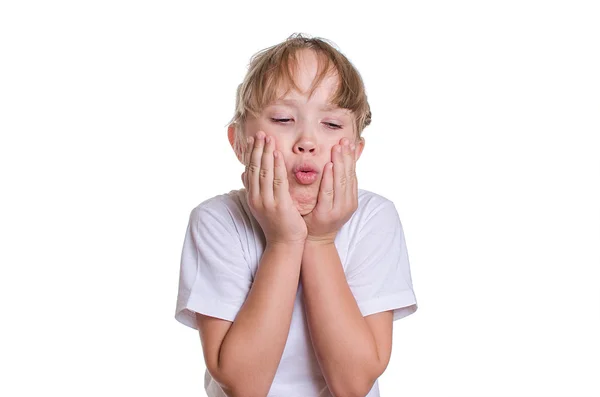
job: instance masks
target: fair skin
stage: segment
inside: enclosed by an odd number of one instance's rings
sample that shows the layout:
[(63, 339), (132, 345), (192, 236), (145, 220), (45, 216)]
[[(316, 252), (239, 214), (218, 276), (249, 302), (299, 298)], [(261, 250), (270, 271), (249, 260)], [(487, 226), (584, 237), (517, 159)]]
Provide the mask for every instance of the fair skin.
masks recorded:
[[(328, 75), (309, 98), (308, 90), (317, 73), (318, 60), (312, 51), (304, 50), (299, 55), (295, 80), (302, 92), (291, 91), (263, 109), (258, 117), (250, 117), (246, 120), (244, 133), (247, 140), (247, 155), (237, 154), (247, 167), (241, 178), (248, 192), (248, 205), (264, 232), (268, 248), (277, 247), (302, 247), (300, 275), (304, 291), (304, 302), (312, 343), (324, 376), (331, 390), (337, 395), (365, 395), (387, 366), (391, 352), (392, 326), (392, 311), (387, 311), (363, 317), (348, 285), (334, 241), (337, 232), (350, 218), (358, 206), (358, 190), (356, 176), (356, 164), (364, 147), (364, 139), (356, 137), (353, 115), (347, 110), (331, 106), (330, 100), (339, 82), (335, 74)], [(293, 172), (294, 166), (308, 162), (317, 168), (317, 177), (313, 183), (305, 184), (299, 182)], [(233, 147), (234, 127), (230, 126), (228, 134)]]
[[(249, 116), (244, 125), (244, 137), (263, 138), (267, 135), (273, 139), (272, 146), (264, 149), (271, 155), (274, 149), (281, 154), (285, 164), (289, 183), (289, 191), (295, 206), (302, 216), (309, 214), (316, 206), (320, 182), (325, 174), (325, 167), (327, 163), (334, 161), (337, 157), (348, 171), (353, 167), (353, 161), (359, 159), (365, 144), (364, 138), (358, 138), (354, 126), (354, 115), (348, 110), (334, 106), (329, 102), (337, 87), (338, 79), (334, 74), (327, 75), (309, 98), (308, 91), (317, 73), (318, 62), (316, 56), (310, 51), (300, 52), (295, 82), (303, 92), (292, 91), (265, 107), (258, 117)], [(304, 161), (313, 162), (320, 172), (315, 183), (306, 186), (298, 183), (293, 176), (292, 171), (293, 166)], [(344, 143), (348, 144), (344, 152), (345, 156), (338, 156), (333, 151)], [(230, 142), (233, 142), (233, 125), (229, 130)], [(354, 145), (354, 159), (350, 155), (350, 145)], [(264, 146), (264, 141), (257, 142)], [(247, 159), (242, 160), (247, 166)]]

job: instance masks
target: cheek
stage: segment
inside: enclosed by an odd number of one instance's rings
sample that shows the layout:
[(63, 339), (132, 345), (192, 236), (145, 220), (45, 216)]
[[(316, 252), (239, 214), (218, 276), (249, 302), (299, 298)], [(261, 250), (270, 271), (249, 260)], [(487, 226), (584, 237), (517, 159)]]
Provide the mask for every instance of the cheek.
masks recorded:
[(291, 155), (287, 155), (286, 157), (286, 152), (284, 152), (280, 150), (280, 152), (283, 152), (284, 154), (283, 158), (285, 163), (286, 172), (289, 174), (291, 173), (291, 170), (294, 165), (292, 156)]
[(262, 125), (261, 121), (253, 118), (249, 118), (246, 123), (245, 128), (245, 133), (246, 137), (255, 136), (257, 132), (262, 130), (262, 131), (266, 132), (263, 125)]
[(284, 153), (284, 158), (287, 163), (287, 158), (285, 156), (292, 152), (293, 145), (294, 143), (292, 139), (290, 139), (290, 134), (281, 133), (272, 128), (269, 130), (262, 130), (266, 132), (265, 133), (273, 138), (275, 142), (275, 149), (283, 153)]
[(333, 139), (329, 141), (323, 146), (323, 150), (326, 154), (327, 159), (331, 161), (333, 152), (333, 147), (337, 144), (339, 144), (339, 139)]
[(254, 136), (258, 131), (262, 131), (268, 136), (275, 137), (276, 147), (279, 151), (285, 147), (283, 140), (286, 136), (279, 131), (278, 131), (276, 126), (266, 120), (261, 119), (259, 120), (254, 119), (247, 124), (246, 132), (246, 136)]

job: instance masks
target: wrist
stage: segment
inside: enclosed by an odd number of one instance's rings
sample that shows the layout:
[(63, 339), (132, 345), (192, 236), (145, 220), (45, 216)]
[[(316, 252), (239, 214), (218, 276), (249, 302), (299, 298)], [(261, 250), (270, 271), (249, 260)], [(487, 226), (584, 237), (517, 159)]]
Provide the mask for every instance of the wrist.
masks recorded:
[(305, 244), (305, 240), (304, 239), (300, 240), (266, 240), (266, 248), (283, 249), (303, 249)]
[(334, 244), (336, 235), (337, 235), (337, 231), (336, 233), (331, 233), (326, 235), (314, 236), (308, 235), (306, 239), (306, 244), (317, 245), (329, 245)]

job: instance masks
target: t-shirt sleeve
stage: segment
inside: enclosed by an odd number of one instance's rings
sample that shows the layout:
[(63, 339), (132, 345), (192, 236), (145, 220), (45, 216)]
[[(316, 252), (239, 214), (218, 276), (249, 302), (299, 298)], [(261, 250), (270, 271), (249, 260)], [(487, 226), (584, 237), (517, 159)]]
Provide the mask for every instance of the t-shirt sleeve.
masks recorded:
[(347, 281), (363, 316), (393, 310), (393, 317), (394, 321), (414, 313), (417, 309), (417, 303), (413, 289), (408, 255), (402, 225), (393, 202), (389, 201), (377, 206), (360, 227), (347, 259), (346, 274)]
[(197, 329), (195, 313), (199, 313), (233, 322), (239, 310), (246, 299), (252, 284), (252, 274), (244, 255), (239, 238), (232, 220), (228, 220), (215, 209), (197, 207), (191, 212), (181, 255), (179, 285), (175, 316), (176, 320), (192, 328)]

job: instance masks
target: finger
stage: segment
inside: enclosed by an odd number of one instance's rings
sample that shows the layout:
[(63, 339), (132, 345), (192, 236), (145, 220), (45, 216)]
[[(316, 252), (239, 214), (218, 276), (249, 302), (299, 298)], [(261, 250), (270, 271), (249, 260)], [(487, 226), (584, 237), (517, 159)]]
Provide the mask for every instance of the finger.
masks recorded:
[(260, 197), (260, 187), (259, 183), (260, 173), (261, 160), (263, 151), (264, 143), (264, 133), (260, 131), (256, 133), (254, 140), (254, 144), (250, 158), (248, 169), (248, 181), (250, 197), (254, 202), (258, 201)]
[(350, 178), (353, 178), (355, 169), (354, 152), (353, 144), (348, 140), (346, 140), (344, 146), (344, 160), (346, 168), (347, 174)]
[(332, 156), (333, 162), (333, 191), (334, 189), (333, 198), (333, 206), (339, 208), (343, 206), (345, 199), (345, 193), (347, 178), (345, 171), (344, 160), (343, 158), (342, 147), (341, 145), (334, 145), (333, 150), (334, 152)]
[(245, 145), (242, 151), (242, 159), (243, 163), (246, 168), (248, 167), (250, 154), (253, 146), (253, 138), (251, 137), (247, 137), (245, 143)]
[(351, 148), (349, 139), (344, 138), (343, 146), (343, 150), (344, 164), (345, 174), (347, 178), (346, 183), (346, 190), (348, 194), (351, 187), (352, 188), (354, 176), (353, 154)]
[(273, 147), (274, 145), (272, 137), (266, 136), (265, 139), (265, 144), (261, 161), (261, 166), (259, 182), (262, 200), (266, 204), (271, 204), (274, 202), (273, 193), (273, 169), (274, 165), (273, 156)]
[(334, 204), (334, 182), (333, 169), (334, 165), (332, 162), (328, 162), (324, 168), (318, 195), (317, 206), (321, 209), (325, 211), (329, 211), (333, 208)]
[(356, 187), (355, 163), (354, 154), (354, 146), (349, 139), (344, 139), (344, 158), (345, 170), (347, 178), (345, 195), (347, 200), (346, 204), (352, 204), (354, 201), (354, 191)]
[(254, 145), (254, 142), (253, 137), (248, 137), (246, 141), (246, 147), (244, 148), (243, 155), (243, 162), (245, 165), (245, 169), (241, 176), (242, 181), (246, 190), (249, 191), (248, 181), (249, 167), (249, 160), (252, 149)]
[(289, 199), (289, 186), (286, 167), (285, 162), (282, 155), (280, 151), (274, 150), (274, 169), (273, 186), (274, 198), (278, 203), (285, 202), (288, 197)]
[(352, 200), (355, 206), (357, 206), (358, 200), (358, 186), (356, 170), (356, 146), (353, 142), (350, 146), (350, 150), (352, 158), (351, 157), (352, 171), (352, 175), (353, 177), (351, 183)]

